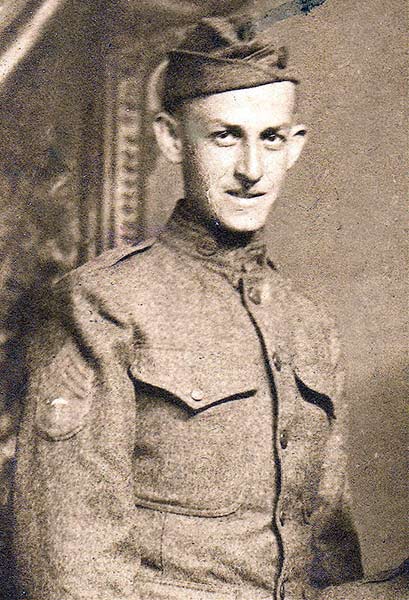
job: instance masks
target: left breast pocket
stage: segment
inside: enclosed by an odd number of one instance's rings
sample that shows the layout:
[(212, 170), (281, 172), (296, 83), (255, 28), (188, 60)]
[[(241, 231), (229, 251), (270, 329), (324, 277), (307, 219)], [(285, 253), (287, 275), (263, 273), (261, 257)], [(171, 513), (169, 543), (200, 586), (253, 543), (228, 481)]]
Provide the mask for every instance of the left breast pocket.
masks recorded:
[(148, 356), (132, 365), (130, 370), (135, 388), (138, 429), (135, 458), (136, 503), (142, 506), (182, 514), (210, 516), (220, 516), (232, 513), (240, 506), (244, 482), (247, 431), (252, 419), (252, 399), (256, 393), (255, 386), (244, 363), (216, 353), (204, 354), (186, 350), (156, 348), (150, 350)]

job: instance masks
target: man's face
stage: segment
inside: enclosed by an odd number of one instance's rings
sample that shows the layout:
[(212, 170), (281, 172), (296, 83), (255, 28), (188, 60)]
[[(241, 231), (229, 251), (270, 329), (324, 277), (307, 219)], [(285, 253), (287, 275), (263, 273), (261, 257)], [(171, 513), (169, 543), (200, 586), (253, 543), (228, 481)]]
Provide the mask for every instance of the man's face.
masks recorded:
[(186, 197), (191, 208), (208, 222), (212, 222), (231, 232), (255, 232), (264, 225), (270, 210), (278, 195), (287, 170), (295, 161), (301, 150), (304, 129), (293, 127), (292, 120), (295, 98), (295, 86), (290, 82), (279, 82), (251, 88), (225, 92), (194, 100), (184, 105), (178, 117), (177, 129), (180, 145)]

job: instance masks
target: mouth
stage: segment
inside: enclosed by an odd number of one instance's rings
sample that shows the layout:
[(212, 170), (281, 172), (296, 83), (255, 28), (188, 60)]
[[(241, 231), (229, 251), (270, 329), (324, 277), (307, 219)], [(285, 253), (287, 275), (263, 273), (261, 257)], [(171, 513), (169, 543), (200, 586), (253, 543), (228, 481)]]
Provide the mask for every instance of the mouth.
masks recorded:
[(265, 195), (264, 192), (251, 192), (243, 190), (228, 190), (227, 193), (231, 196), (240, 200), (243, 199), (253, 199), (258, 198)]

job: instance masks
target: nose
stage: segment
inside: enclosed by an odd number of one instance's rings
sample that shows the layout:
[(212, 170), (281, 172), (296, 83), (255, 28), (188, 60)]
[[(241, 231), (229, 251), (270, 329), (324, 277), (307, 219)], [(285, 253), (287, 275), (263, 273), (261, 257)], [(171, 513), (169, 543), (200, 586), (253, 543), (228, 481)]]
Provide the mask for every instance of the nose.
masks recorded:
[(248, 141), (242, 145), (240, 156), (236, 164), (235, 176), (243, 187), (250, 188), (260, 180), (263, 174), (262, 160), (260, 154), (260, 150), (256, 142)]

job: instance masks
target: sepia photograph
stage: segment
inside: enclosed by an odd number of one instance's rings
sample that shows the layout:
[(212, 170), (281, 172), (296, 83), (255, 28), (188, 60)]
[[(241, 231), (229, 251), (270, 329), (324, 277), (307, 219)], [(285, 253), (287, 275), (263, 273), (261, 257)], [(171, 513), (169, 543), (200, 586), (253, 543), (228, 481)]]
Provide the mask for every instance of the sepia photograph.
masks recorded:
[(408, 4), (400, 0), (39, 0), (3, 0), (0, 13), (0, 600), (409, 600), (409, 570), (408, 191)]

